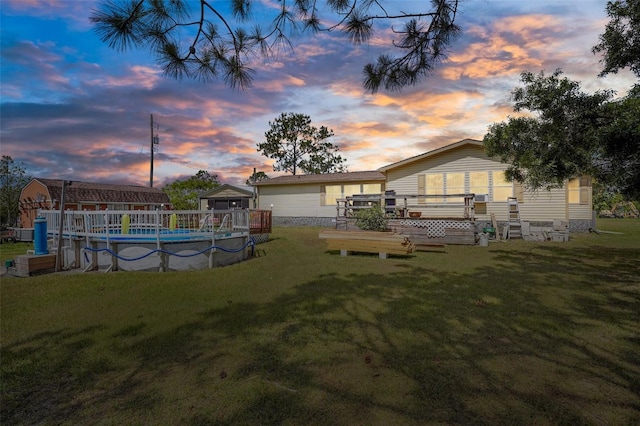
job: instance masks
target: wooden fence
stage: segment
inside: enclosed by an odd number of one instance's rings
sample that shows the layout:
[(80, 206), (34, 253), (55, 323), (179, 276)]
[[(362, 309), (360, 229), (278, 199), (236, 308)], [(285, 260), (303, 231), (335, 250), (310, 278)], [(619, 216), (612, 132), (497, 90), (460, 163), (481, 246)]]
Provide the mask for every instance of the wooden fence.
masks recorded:
[(268, 234), (272, 232), (272, 214), (271, 210), (250, 210), (249, 221), (250, 234), (254, 235), (257, 234)]

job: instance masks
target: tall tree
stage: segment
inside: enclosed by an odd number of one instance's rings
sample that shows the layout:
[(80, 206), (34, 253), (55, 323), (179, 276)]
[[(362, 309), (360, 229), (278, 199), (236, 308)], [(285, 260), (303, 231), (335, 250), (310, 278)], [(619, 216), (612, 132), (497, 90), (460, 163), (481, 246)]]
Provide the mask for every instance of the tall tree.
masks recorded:
[(559, 187), (567, 180), (585, 174), (595, 177), (603, 184), (631, 197), (640, 197), (640, 98), (632, 95), (618, 100), (612, 100), (613, 91), (601, 91), (591, 94), (581, 92), (579, 83), (562, 76), (562, 72), (558, 70), (549, 76), (525, 72), (520, 76), (524, 86), (513, 91), (514, 111), (520, 113), (526, 112), (525, 116), (511, 117), (505, 122), (492, 124), (484, 138), (485, 149), (488, 155), (496, 157), (509, 165), (506, 172), (507, 178), (520, 182), (532, 189)]
[(251, 175), (246, 181), (246, 185), (250, 186), (251, 185), (257, 182), (263, 181), (269, 179), (269, 176), (263, 171), (257, 171), (257, 172)]
[[(102, 40), (111, 47), (123, 51), (134, 47), (146, 49), (155, 54), (166, 75), (176, 78), (197, 78), (205, 81), (223, 79), (230, 87), (248, 88), (252, 81), (250, 62), (254, 56), (269, 57), (284, 48), (291, 48), (293, 44), (290, 37), (299, 29), (313, 33), (339, 31), (346, 33), (353, 44), (361, 44), (371, 39), (377, 32), (393, 34), (393, 39), (389, 39), (390, 50), (398, 52), (396, 56), (386, 54), (364, 67), (364, 87), (373, 93), (380, 89), (398, 90), (407, 85), (413, 85), (432, 72), (435, 65), (445, 57), (447, 47), (460, 31), (455, 23), (459, 0), (433, 0), (415, 3), (412, 11), (407, 3), (396, 9), (393, 3), (386, 4), (373, 0), (328, 0), (324, 1), (294, 0), (276, 2), (277, 7), (262, 7), (259, 0), (231, 0), (229, 12), (219, 1), (199, 0), (197, 9), (191, 11), (189, 0), (103, 0), (89, 18)], [(249, 29), (242, 25), (254, 24)], [(261, 22), (269, 22), (264, 28)]]
[[(631, 199), (640, 199), (640, 84), (636, 83), (625, 97), (613, 100), (614, 91), (603, 91), (590, 95), (580, 91), (579, 83), (560, 77), (561, 71), (556, 71), (551, 77), (524, 72), (521, 79), (526, 86), (513, 91), (514, 109), (517, 113), (524, 110), (531, 112), (529, 116), (514, 118), (491, 126), (484, 140), (487, 153), (509, 164), (507, 176), (532, 188), (559, 186), (567, 179), (580, 174), (587, 174), (597, 178), (599, 192), (611, 194), (619, 193)], [(607, 2), (607, 10), (610, 20), (592, 53), (603, 53), (601, 77), (628, 67), (640, 79), (640, 0), (616, 0)]]
[(20, 213), (19, 206), (21, 189), (29, 182), (31, 178), (27, 176), (25, 168), (22, 163), (16, 163), (11, 156), (3, 155), (0, 164), (0, 226), (16, 226)]
[(627, 97), (606, 104), (603, 114), (602, 121), (605, 125), (599, 127), (598, 134), (599, 144), (595, 156), (592, 174), (608, 192), (619, 192), (630, 200), (640, 200), (640, 86), (636, 84), (636, 90), (632, 90)]
[(264, 156), (277, 160), (273, 167), (274, 171), (285, 171), (295, 175), (300, 171), (306, 174), (340, 172), (346, 171), (345, 159), (337, 153), (338, 147), (325, 140), (334, 135), (333, 131), (323, 126), (317, 128), (311, 125), (311, 118), (307, 115), (296, 113), (283, 113), (272, 122), (269, 122), (270, 129), (265, 133), (265, 141), (257, 145), (258, 149)]
[(165, 186), (162, 189), (169, 197), (174, 209), (179, 210), (194, 210), (199, 209), (199, 196), (219, 186), (220, 184), (217, 179), (217, 175), (213, 175), (206, 171), (200, 169), (196, 175), (192, 176), (185, 180), (177, 180), (172, 183)]
[(601, 62), (604, 66), (601, 76), (611, 73), (616, 73), (620, 70), (629, 67), (634, 74), (640, 78), (640, 0), (617, 0), (608, 2), (606, 10), (610, 20), (606, 26), (604, 33), (600, 35), (598, 44), (592, 48), (593, 53), (604, 53)]

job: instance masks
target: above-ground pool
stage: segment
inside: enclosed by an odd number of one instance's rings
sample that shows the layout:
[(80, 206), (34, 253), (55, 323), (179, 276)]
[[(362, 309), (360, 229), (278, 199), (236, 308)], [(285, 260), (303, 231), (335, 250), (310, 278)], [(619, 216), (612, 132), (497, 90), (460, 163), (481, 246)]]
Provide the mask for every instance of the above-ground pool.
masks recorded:
[(253, 254), (254, 244), (253, 240), (248, 233), (229, 233), (216, 236), (215, 241), (200, 235), (163, 235), (151, 237), (135, 238), (122, 236), (103, 238), (91, 239), (88, 247), (85, 242), (80, 250), (84, 251), (85, 268), (107, 268), (111, 270), (157, 270), (162, 271), (177, 270), (203, 269), (232, 264), (245, 260)]

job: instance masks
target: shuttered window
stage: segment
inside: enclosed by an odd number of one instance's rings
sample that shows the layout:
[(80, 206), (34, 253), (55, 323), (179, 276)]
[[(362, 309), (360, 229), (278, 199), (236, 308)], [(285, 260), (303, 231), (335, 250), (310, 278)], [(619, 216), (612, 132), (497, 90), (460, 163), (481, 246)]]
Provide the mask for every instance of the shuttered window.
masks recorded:
[[(422, 174), (418, 176), (418, 195), (425, 195), (426, 193), (426, 175)], [(424, 204), (426, 202), (424, 198), (419, 197), (418, 199), (418, 203), (420, 204)]]
[(518, 202), (522, 203), (523, 201), (524, 203), (524, 188), (522, 184), (517, 182), (513, 182), (514, 197), (516, 197)]
[(590, 197), (591, 182), (589, 177), (584, 176), (579, 178), (575, 178), (568, 181), (567, 186), (568, 204), (579, 204), (586, 205), (591, 202)]
[(513, 197), (513, 184), (507, 180), (503, 171), (492, 171), (492, 192), (493, 198), (491, 199), (495, 202), (506, 202), (508, 197)]

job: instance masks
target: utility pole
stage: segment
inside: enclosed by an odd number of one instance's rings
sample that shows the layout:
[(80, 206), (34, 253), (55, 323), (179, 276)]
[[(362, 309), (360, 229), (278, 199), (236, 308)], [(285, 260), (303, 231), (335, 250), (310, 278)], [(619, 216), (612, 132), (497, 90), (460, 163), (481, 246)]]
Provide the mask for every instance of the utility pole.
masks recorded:
[(150, 117), (151, 142), (150, 155), (150, 187), (153, 187), (153, 178), (154, 160), (154, 156), (155, 146), (159, 144), (159, 137), (156, 135), (154, 135), (154, 127), (153, 114), (151, 114)]

